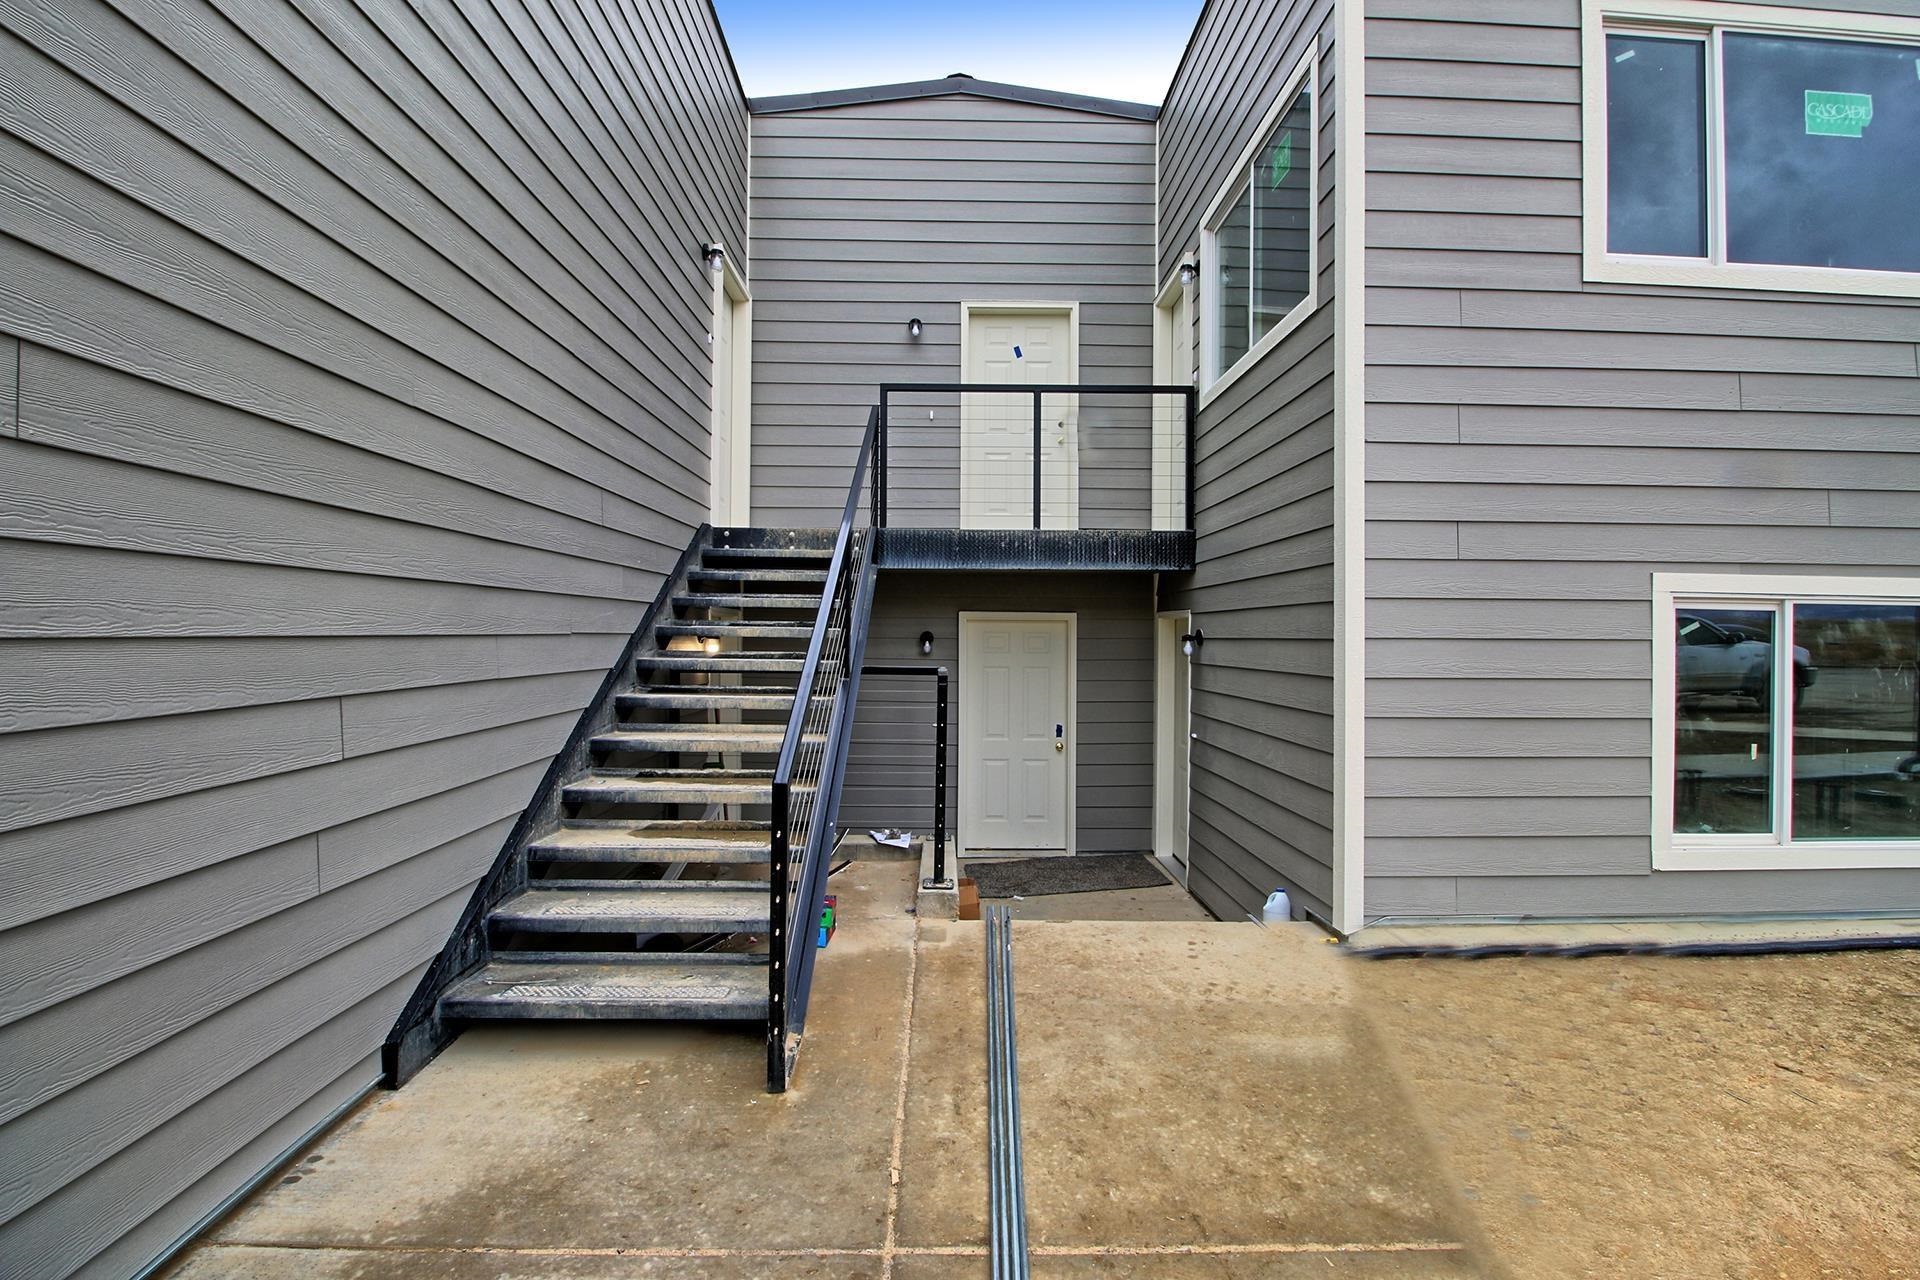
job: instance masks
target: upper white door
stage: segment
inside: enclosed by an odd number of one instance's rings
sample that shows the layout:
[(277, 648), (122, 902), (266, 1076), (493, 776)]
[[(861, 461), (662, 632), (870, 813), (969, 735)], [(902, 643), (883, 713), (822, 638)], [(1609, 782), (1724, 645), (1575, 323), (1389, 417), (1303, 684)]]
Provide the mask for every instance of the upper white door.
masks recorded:
[[(965, 396), (961, 407), (961, 528), (1030, 528), (1033, 522), (1034, 415), (1030, 395), (976, 393)], [(966, 382), (1013, 386), (1077, 382), (1077, 359), (1073, 347), (1072, 313), (1069, 309), (1004, 310), (968, 309)], [(1076, 396), (1055, 394), (1043, 397), (1040, 456), (1042, 528), (1077, 528), (1078, 468)]]
[(1019, 850), (1066, 851), (1067, 829), (1070, 711), (1068, 688), (1070, 629), (1066, 619), (963, 619), (961, 820), (967, 851)]

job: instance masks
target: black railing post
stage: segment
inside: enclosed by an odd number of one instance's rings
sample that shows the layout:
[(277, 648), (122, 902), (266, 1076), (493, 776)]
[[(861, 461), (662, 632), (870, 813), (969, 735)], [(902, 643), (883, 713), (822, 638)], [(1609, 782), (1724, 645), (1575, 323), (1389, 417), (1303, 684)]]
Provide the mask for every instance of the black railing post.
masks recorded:
[(934, 845), (933, 878), (940, 883), (946, 881), (946, 809), (949, 676), (947, 668), (943, 666), (937, 669), (936, 744), (934, 794)]
[(790, 851), (790, 785), (778, 780), (772, 786), (770, 822), (771, 834), (770, 869), (770, 930), (768, 942), (769, 998), (767, 1029), (767, 1065), (770, 1092), (784, 1091), (787, 1081), (788, 986), (789, 879)]
[(1042, 393), (1036, 389), (1033, 393), (1033, 435), (1032, 526), (1035, 530), (1042, 528), (1042, 481), (1041, 477), (1042, 421)]
[(873, 496), (871, 506), (871, 519), (874, 527), (886, 527), (887, 477), (887, 451), (889, 400), (887, 388), (882, 388), (880, 394), (876, 444), (874, 449), (873, 474)]

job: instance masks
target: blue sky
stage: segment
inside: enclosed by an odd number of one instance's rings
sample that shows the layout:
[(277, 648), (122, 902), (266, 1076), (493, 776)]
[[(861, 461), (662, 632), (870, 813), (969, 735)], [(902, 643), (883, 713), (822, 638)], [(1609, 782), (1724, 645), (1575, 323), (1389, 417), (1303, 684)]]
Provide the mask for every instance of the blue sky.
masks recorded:
[(1202, 0), (1050, 0), (1049, 4), (1000, 0), (715, 0), (748, 96), (763, 96), (941, 77), (954, 72), (1043, 88), (1159, 104), (1199, 11)]

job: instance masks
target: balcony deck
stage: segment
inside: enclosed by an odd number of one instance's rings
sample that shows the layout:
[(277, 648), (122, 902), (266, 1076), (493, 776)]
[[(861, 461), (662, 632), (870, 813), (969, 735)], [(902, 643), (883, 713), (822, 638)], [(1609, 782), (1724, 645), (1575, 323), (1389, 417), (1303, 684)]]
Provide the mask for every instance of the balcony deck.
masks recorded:
[(1195, 537), (1191, 530), (961, 529), (953, 528), (886, 527), (876, 530), (876, 564), (883, 570), (1007, 570), (1184, 571), (1195, 567)]
[(876, 538), (875, 562), (881, 569), (1183, 571), (1195, 567), (1191, 468), (1195, 407), (1193, 389), (1185, 386), (1015, 383), (889, 383), (880, 387), (869, 505)]

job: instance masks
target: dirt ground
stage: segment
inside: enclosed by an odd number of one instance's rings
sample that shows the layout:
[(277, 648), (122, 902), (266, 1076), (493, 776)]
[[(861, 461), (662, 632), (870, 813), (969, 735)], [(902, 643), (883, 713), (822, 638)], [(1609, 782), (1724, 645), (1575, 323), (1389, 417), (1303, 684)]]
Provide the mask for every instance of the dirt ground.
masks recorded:
[(1785, 1280), (1920, 1278), (1920, 952), (1865, 952), (1773, 957), (1351, 961), (1352, 974), (1426, 1117), (1436, 1145), (1496, 1254), (1516, 1277)]

